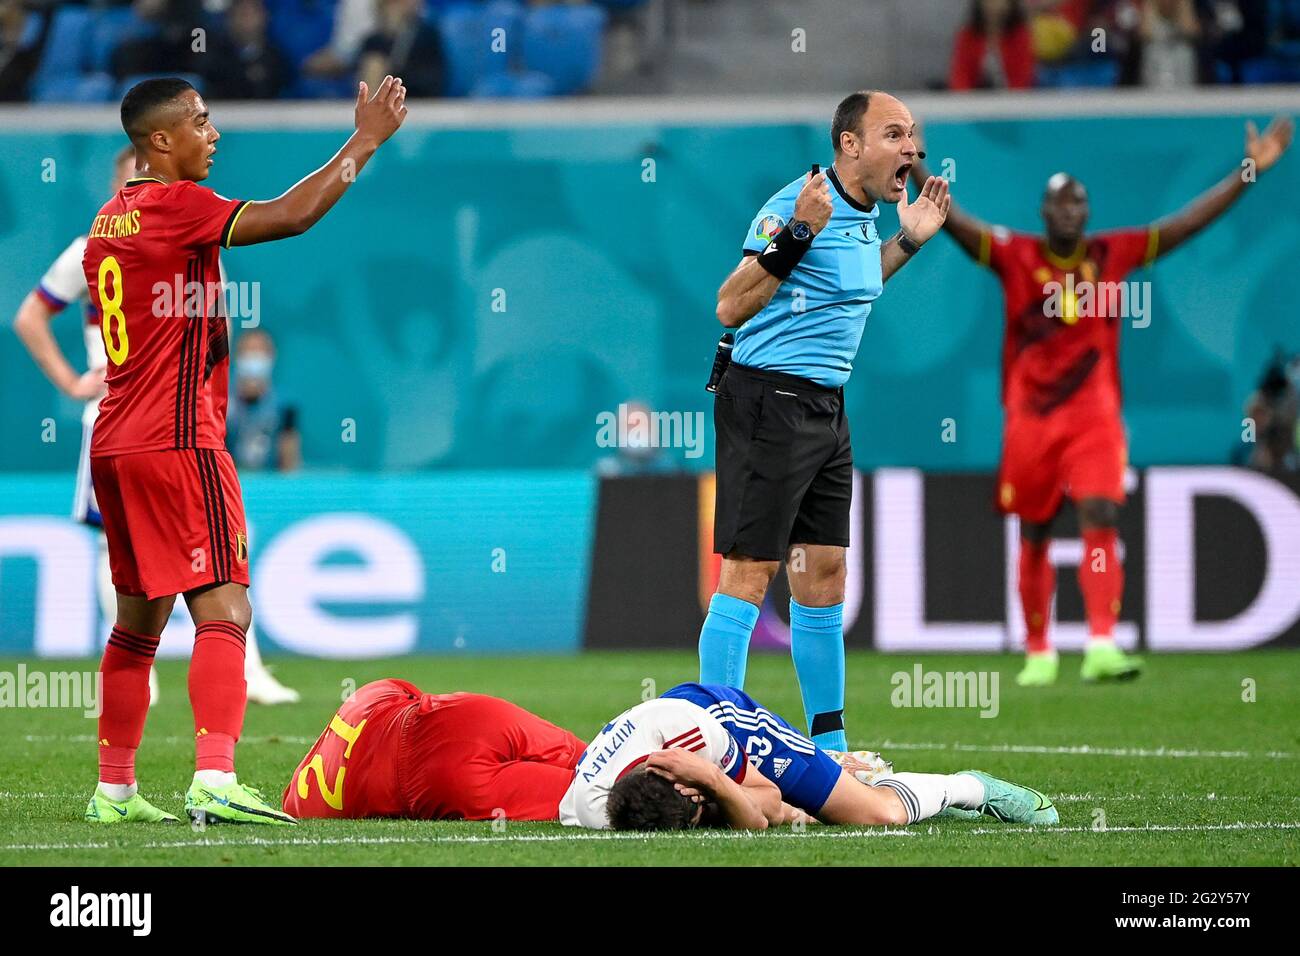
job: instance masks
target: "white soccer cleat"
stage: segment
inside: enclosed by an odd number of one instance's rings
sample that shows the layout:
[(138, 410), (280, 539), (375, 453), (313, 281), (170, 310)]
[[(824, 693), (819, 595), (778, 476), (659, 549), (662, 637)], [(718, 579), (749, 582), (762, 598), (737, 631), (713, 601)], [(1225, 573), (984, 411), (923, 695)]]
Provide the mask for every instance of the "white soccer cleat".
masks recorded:
[(871, 786), (875, 781), (893, 775), (893, 763), (885, 760), (879, 753), (863, 750), (847, 752), (829, 750), (825, 752), (839, 765), (861, 783)]
[(300, 702), (300, 693), (281, 684), (263, 665), (246, 672), (247, 698), (249, 702), (265, 705), (290, 704)]

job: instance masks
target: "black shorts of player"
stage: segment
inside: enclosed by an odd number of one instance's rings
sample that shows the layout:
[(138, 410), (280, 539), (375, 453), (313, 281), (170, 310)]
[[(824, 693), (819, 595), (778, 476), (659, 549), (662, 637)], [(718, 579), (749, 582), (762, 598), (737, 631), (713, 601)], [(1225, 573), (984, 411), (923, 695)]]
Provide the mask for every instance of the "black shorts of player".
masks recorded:
[(728, 368), (715, 394), (716, 472), (714, 551), (723, 555), (734, 553), (759, 560), (785, 560), (791, 544), (848, 546), (852, 487), (852, 454), (842, 389), (826, 387), (796, 376), (732, 364)]

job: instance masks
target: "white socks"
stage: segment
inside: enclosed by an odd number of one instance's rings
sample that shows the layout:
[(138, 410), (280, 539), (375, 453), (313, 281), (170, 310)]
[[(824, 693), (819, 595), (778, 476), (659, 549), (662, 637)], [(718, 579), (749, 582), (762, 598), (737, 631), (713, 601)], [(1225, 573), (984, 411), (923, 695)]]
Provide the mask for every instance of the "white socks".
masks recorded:
[(236, 782), (236, 773), (210, 770), (195, 771), (194, 782), (207, 787), (223, 787)]
[(949, 775), (902, 772), (877, 781), (871, 786), (890, 788), (897, 793), (907, 812), (909, 824), (934, 816), (949, 806), (975, 810), (982, 806), (985, 800), (984, 786), (977, 777), (967, 774), (953, 774)]
[(121, 784), (112, 784), (99, 781), (98, 788), (101, 793), (110, 800), (118, 803), (127, 801), (138, 792), (138, 785), (134, 783), (125, 785)]

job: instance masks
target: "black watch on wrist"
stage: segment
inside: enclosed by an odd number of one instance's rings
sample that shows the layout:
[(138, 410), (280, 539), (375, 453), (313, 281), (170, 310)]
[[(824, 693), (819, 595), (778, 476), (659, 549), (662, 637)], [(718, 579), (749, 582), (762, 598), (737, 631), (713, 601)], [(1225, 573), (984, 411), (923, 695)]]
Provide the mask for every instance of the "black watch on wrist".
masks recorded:
[(792, 237), (799, 242), (810, 242), (813, 237), (813, 233), (809, 224), (801, 220), (796, 220), (791, 222), (788, 228)]
[(915, 255), (920, 250), (921, 245), (909, 238), (901, 228), (895, 238), (900, 249), (909, 256)]

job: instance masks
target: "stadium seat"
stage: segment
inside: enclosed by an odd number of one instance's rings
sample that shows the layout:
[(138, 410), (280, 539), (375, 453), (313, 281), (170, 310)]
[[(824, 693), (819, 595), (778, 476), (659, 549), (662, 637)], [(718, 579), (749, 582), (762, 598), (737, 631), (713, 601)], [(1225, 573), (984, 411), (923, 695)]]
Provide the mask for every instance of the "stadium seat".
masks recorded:
[(306, 76), (301, 76), (281, 95), (285, 98), (294, 99), (354, 99), (357, 91), (356, 82), (351, 76), (336, 78), (326, 78)]
[(555, 6), (532, 9), (525, 19), (523, 50), (525, 68), (545, 74), (554, 81), (558, 96), (585, 91), (594, 81), (600, 66), (603, 32), (607, 17), (605, 11), (595, 6)]
[[(466, 96), (484, 79), (508, 74), (511, 63), (516, 57), (520, 37), (523, 33), (524, 11), (520, 4), (501, 0), (478, 6), (454, 6), (446, 10), (438, 19), (446, 63), (446, 87), (448, 96)], [(504, 31), (505, 50), (502, 54), (493, 50), (494, 32), (497, 28)]]
[(524, 72), (498, 74), (486, 77), (475, 84), (469, 95), (475, 98), (541, 99), (555, 95), (555, 85), (551, 78), (539, 72)]
[(335, 0), (265, 0), (268, 14), (268, 36), (292, 62), (296, 69), (309, 56), (329, 43), (334, 28)]
[(94, 71), (108, 71), (114, 50), (123, 42), (153, 35), (157, 31), (155, 26), (139, 19), (130, 7), (106, 9), (95, 14), (89, 40), (90, 44), (90, 59), (87, 69)]
[(52, 76), (35, 82), (31, 89), (32, 102), (55, 103), (95, 103), (108, 102), (116, 86), (110, 74), (100, 72), (80, 75)]
[(1244, 61), (1241, 66), (1242, 82), (1246, 84), (1279, 84), (1300, 82), (1300, 61), (1276, 57), (1262, 57)]
[(134, 85), (145, 80), (164, 77), (176, 77), (184, 80), (191, 84), (198, 92), (202, 93), (204, 88), (204, 82), (202, 77), (196, 74), (188, 73), (179, 73), (175, 74), (138, 74), (126, 77), (118, 85), (116, 92), (116, 98), (120, 100)]
[(88, 70), (91, 64), (94, 17), (87, 8), (78, 6), (64, 6), (55, 10), (41, 61), (33, 81), (33, 89), (54, 89), (59, 86), (54, 81), (73, 80)]
[(1119, 64), (1113, 60), (1102, 60), (1094, 62), (1072, 62), (1050, 66), (1039, 64), (1037, 68), (1037, 86), (1047, 88), (1095, 88), (1116, 86), (1119, 78)]

